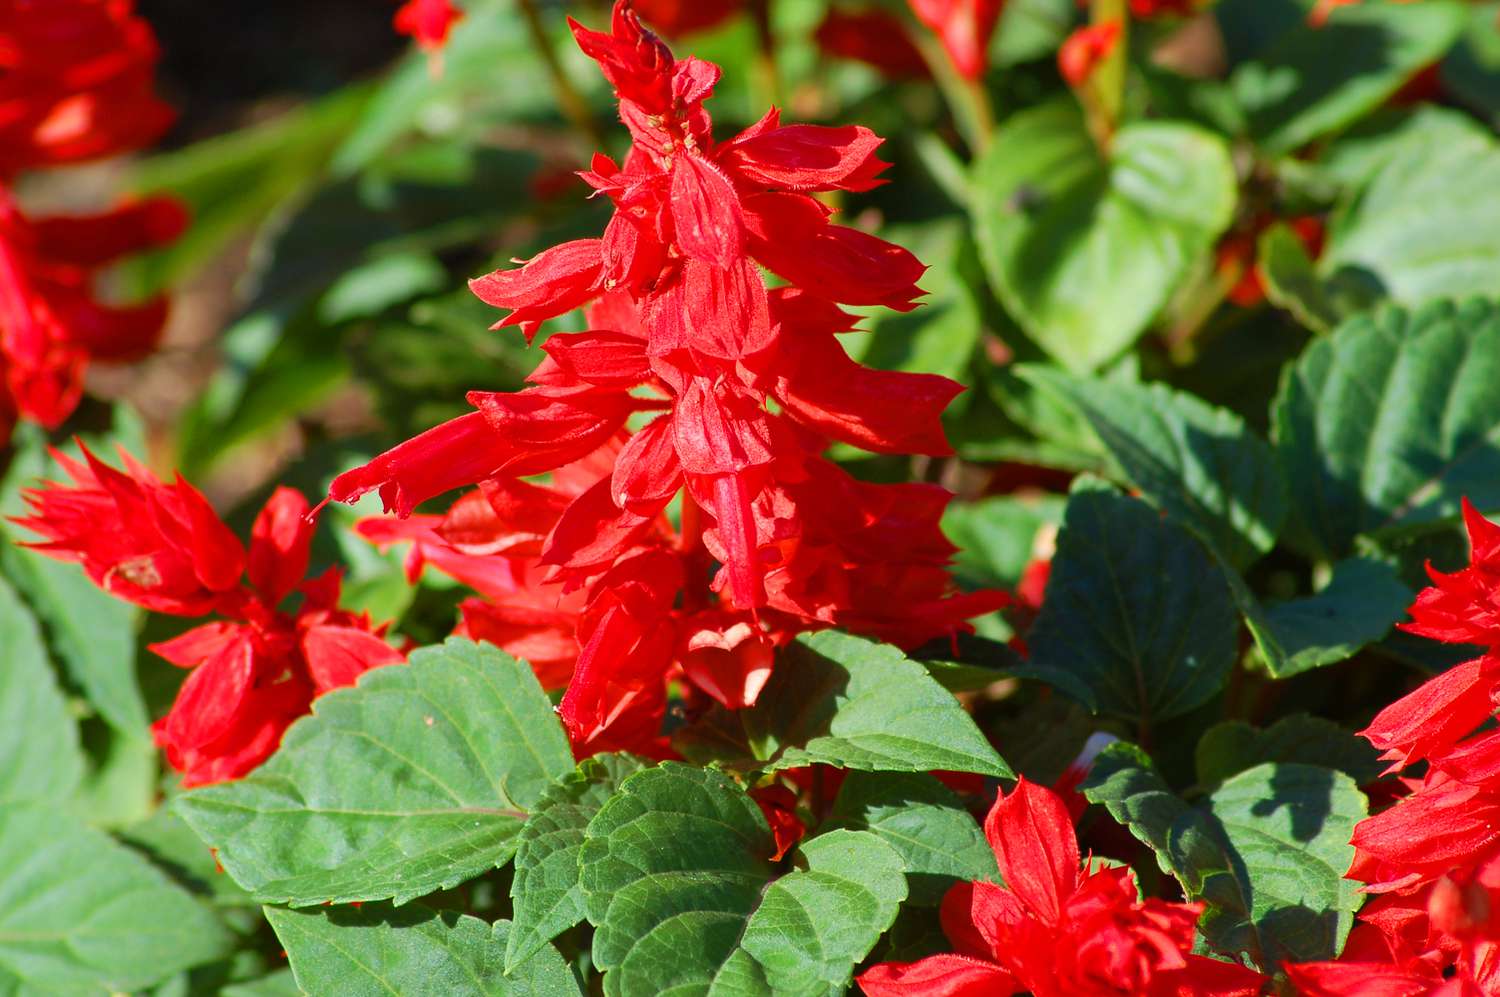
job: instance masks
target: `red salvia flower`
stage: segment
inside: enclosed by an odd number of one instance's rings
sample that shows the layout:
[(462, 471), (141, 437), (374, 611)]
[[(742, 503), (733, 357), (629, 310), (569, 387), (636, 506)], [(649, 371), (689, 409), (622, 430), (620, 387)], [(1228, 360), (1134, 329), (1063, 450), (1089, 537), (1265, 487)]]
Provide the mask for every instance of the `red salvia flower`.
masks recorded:
[(837, 57), (862, 62), (874, 68), (886, 77), (894, 80), (927, 78), (930, 71), (921, 53), (912, 41), (902, 20), (881, 9), (849, 11), (831, 7), (814, 33), (814, 38), (821, 51)]
[(167, 315), (165, 298), (126, 308), (103, 305), (92, 294), (95, 272), (122, 257), (175, 239), (186, 223), (184, 210), (171, 199), (153, 198), (93, 216), (33, 219), (24, 214), (7, 189), (22, 171), (86, 161), (135, 150), (155, 140), (172, 123), (174, 113), (151, 92), (157, 46), (147, 23), (134, 15), (131, 0), (0, 0), (0, 432), (21, 416), (54, 428), (74, 410), (82, 393), (84, 371), (91, 360), (124, 361), (138, 359), (154, 347)]
[(1098, 24), (1085, 26), (1076, 30), (1066, 38), (1058, 52), (1058, 66), (1063, 79), (1074, 88), (1082, 87), (1092, 76), (1096, 68), (1112, 54), (1119, 41), (1122, 27), (1120, 21), (1110, 20)]
[(1129, 7), (1131, 13), (1134, 17), (1146, 20), (1165, 17), (1189, 17), (1206, 4), (1204, 0), (1130, 0)]
[(961, 883), (949, 890), (941, 907), (942, 926), (956, 951), (910, 963), (884, 963), (868, 969), (857, 980), (870, 997), (894, 995), (1016, 994), (1025, 991), (1039, 997), (1113, 997), (1117, 995), (1256, 995), (1266, 978), (1243, 967), (1192, 953), (1194, 929), (1204, 906), (1139, 898), (1128, 868), (1107, 868), (1084, 872), (1067, 807), (1055, 793), (1022, 778), (1009, 796), (999, 795), (985, 822), (985, 833), (994, 852), (1005, 887), (985, 882)]
[[(415, 557), (471, 584), (487, 597), (463, 604), (463, 630), (529, 656), (544, 685), (567, 684), (560, 711), (579, 754), (620, 747), (657, 753), (668, 680), (681, 679), (691, 695), (736, 709), (753, 704), (770, 675), (775, 650), (800, 632), (837, 625), (911, 646), (967, 626), (966, 619), (1004, 604), (1002, 593), (957, 594), (946, 569), (953, 550), (937, 526), (949, 494), (930, 485), (862, 485), (818, 455), (834, 439), (879, 453), (949, 453), (938, 416), (961, 387), (942, 377), (871, 370), (852, 361), (838, 341), (856, 325), (840, 303), (914, 308), (923, 266), (904, 249), (833, 221), (815, 191), (867, 191), (880, 182), (879, 138), (865, 128), (783, 125), (776, 110), (728, 141), (716, 142), (706, 106), (720, 70), (695, 58), (680, 60), (620, 2), (606, 34), (573, 25), (574, 35), (614, 88), (634, 144), (621, 164), (599, 155), (581, 178), (616, 207), (602, 238), (571, 241), (471, 282), (473, 291), (531, 339), (547, 320), (583, 308), (589, 329), (551, 335), (527, 390), (513, 394), (470, 393), (476, 412), (435, 428), (335, 480), (330, 497), (343, 501), (379, 489), (387, 510), (405, 518), (423, 501), (466, 483), (481, 486), (442, 516), (411, 528), (361, 527), (373, 539), (411, 538)], [(493, 573), (513, 588), (484, 581), (474, 562), (488, 558), (507, 563)], [(788, 286), (768, 291), (759, 266), (782, 276)], [(553, 476), (546, 486), (519, 480), (545, 472)], [(674, 524), (665, 513), (676, 498), (682, 511)]]
[(1004, 0), (908, 0), (911, 10), (921, 22), (936, 33), (953, 65), (961, 75), (970, 80), (977, 80), (982, 77), (988, 65), (988, 49), (1004, 7)]
[(393, 18), (393, 25), (396, 31), (413, 39), (422, 50), (435, 54), (444, 46), (453, 25), (463, 18), (463, 12), (447, 0), (406, 0), (396, 12)]
[[(74, 484), (49, 483), (23, 493), (33, 513), (15, 522), (45, 538), (31, 546), (50, 556), (81, 563), (89, 577), (106, 592), (151, 610), (180, 616), (220, 616), (152, 649), (172, 664), (192, 669), (169, 713), (152, 727), (156, 740), (188, 786), (241, 777), (274, 752), (286, 728), (322, 693), (349, 684), (369, 668), (402, 660), (367, 617), (338, 609), (339, 577), (332, 571), (306, 582), (312, 530), (308, 504), (301, 494), (282, 487), (272, 494), (253, 525), (248, 552), (218, 518), (202, 494), (179, 478), (168, 486), (126, 456), (124, 472), (105, 465), (84, 448), (85, 464), (55, 453)], [(295, 590), (302, 596), (293, 613), (280, 606)]]

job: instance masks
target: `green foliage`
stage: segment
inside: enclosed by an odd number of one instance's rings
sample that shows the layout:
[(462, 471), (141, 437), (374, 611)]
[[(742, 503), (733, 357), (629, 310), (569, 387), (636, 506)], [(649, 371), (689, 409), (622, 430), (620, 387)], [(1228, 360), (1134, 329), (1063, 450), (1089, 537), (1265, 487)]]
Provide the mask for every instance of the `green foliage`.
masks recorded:
[(1138, 500), (1122, 496), (1100, 483), (1083, 480), (1069, 498), (1040, 615), (1028, 636), (1033, 670), (1044, 680), (1054, 673), (1071, 676), (1090, 691), (1094, 708), (1144, 727), (1187, 712), (1209, 700), (1223, 686), (1234, 658), (1234, 607), (1220, 571), (1194, 538)]
[(1018, 113), (999, 130), (986, 157), (975, 166), (973, 211), (981, 253), (993, 288), (1029, 336), (1060, 364), (1080, 372), (1095, 369), (1124, 351), (1158, 315), (1199, 258), (1229, 223), (1234, 204), (1234, 175), (1226, 145), (1212, 133), (1178, 122), (1134, 123), (1116, 134), (1109, 163), (1102, 162), (1072, 102), (1061, 102)]
[(1203, 900), (1208, 906), (1200, 925), (1208, 944), (1224, 952), (1245, 951), (1263, 970), (1273, 971), (1283, 962), (1330, 959), (1340, 951), (1362, 899), (1357, 884), (1343, 878), (1354, 852), (1348, 841), (1355, 823), (1367, 816), (1367, 803), (1350, 776), (1329, 768), (1293, 762), (1265, 762), (1239, 772), (1222, 781), (1202, 805), (1194, 808), (1175, 795), (1140, 748), (1123, 743), (1109, 746), (1099, 757), (1081, 789), (1090, 801), (1101, 804), (1154, 852), (1161, 869), (1177, 878), (1189, 898)]
[(0, 647), (4, 647), (4, 667), (0, 669), (0, 807), (28, 801), (57, 801), (67, 799), (82, 779), (84, 764), (80, 749), (77, 725), (56, 682), (36, 623), (9, 586), (0, 580)]
[(528, 812), (549, 785), (574, 767), (567, 739), (528, 666), (491, 647), (455, 638), (411, 655), (409, 666), (392, 665), (367, 673), (354, 688), (338, 690), (317, 700), (314, 714), (292, 726), (277, 754), (247, 779), (186, 792), (174, 805), (195, 831), (215, 848), (226, 871), (259, 899), (301, 906), (392, 898), (399, 903), (460, 882), (510, 860)]
[(917, 664), (892, 647), (840, 633), (826, 632), (800, 638), (789, 649), (753, 708), (743, 712), (743, 726), (757, 755), (770, 772), (819, 763), (861, 770), (912, 772), (951, 770), (1006, 777), (1013, 774), (952, 695)]
[(515, 927), (504, 919), (491, 924), (474, 917), (434, 911), (415, 904), (400, 908), (382, 905), (298, 911), (267, 906), (265, 913), (285, 949), (297, 984), (307, 994), (381, 995), (426, 992), (479, 997), (579, 997), (582, 993), (573, 974), (556, 950), (547, 946), (504, 973), (501, 956)]
[(226, 952), (231, 939), (208, 910), (135, 853), (50, 806), (6, 802), (0, 809), (0, 982), (7, 993), (114, 992), (142, 989), (181, 970), (209, 962)]
[(890, 925), (906, 892), (901, 856), (874, 833), (841, 829), (810, 839), (798, 850), (797, 869), (773, 881), (771, 834), (757, 806), (734, 782), (713, 770), (669, 763), (629, 776), (588, 825), (581, 858), (588, 916), (595, 925), (593, 963), (605, 970), (604, 993), (626, 997), (672, 992), (821, 994), (847, 986), (852, 970)]

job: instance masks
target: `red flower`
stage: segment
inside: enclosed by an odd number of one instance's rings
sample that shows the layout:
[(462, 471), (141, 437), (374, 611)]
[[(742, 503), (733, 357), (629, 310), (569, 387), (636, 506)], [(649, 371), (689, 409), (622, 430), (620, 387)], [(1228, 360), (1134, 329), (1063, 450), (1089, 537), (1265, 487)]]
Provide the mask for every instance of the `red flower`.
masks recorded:
[(1193, 15), (1200, 7), (1204, 6), (1204, 0), (1130, 0), (1129, 6), (1132, 15), (1141, 19), (1152, 19), (1162, 17), (1187, 17)]
[(726, 20), (738, 12), (743, 6), (743, 0), (632, 0), (632, 6), (639, 16), (657, 30), (674, 37), (710, 28)]
[(1120, 21), (1111, 20), (1077, 29), (1065, 39), (1058, 53), (1059, 70), (1064, 80), (1071, 86), (1077, 88), (1083, 86), (1091, 77), (1096, 68), (1112, 54), (1118, 43), (1122, 28)]
[(1055, 794), (1022, 778), (1010, 796), (999, 795), (985, 823), (985, 833), (994, 851), (1005, 887), (984, 882), (962, 883), (949, 890), (941, 909), (943, 929), (957, 951), (905, 964), (887, 963), (874, 966), (857, 979), (870, 997), (906, 994), (1012, 994), (1026, 991), (1038, 997), (1078, 997), (1114, 995), (1258, 995), (1266, 979), (1252, 970), (1192, 953), (1194, 929), (1203, 905), (1139, 899), (1128, 869), (1108, 867), (1084, 874), (1068, 811)]
[[(108, 467), (84, 449), (85, 465), (56, 453), (74, 483), (72, 487), (51, 483), (24, 493), (33, 515), (15, 521), (47, 539), (32, 546), (53, 557), (80, 562), (91, 579), (111, 594), (155, 611), (187, 616), (221, 616), (151, 648), (170, 663), (192, 670), (169, 713), (152, 727), (156, 740), (188, 786), (241, 777), (274, 752), (286, 728), (324, 691), (350, 684), (368, 668), (402, 660), (368, 618), (337, 609), (339, 578), (333, 571), (305, 583), (312, 531), (308, 502), (298, 493), (281, 487), (271, 496), (254, 523), (248, 555), (198, 491), (179, 478), (167, 486), (126, 456), (126, 472)], [(303, 597), (293, 614), (278, 607), (295, 590)]]
[(883, 10), (873, 9), (848, 12), (832, 7), (817, 28), (814, 37), (819, 48), (827, 54), (868, 64), (890, 79), (926, 78), (931, 74), (921, 53), (912, 42), (902, 21)]
[(983, 76), (988, 64), (988, 48), (1004, 7), (1004, 0), (908, 0), (910, 7), (919, 20), (937, 34), (952, 63), (961, 75), (971, 80), (977, 80)]
[(464, 13), (447, 0), (406, 0), (394, 15), (393, 24), (396, 31), (412, 38), (421, 49), (433, 53), (442, 48), (453, 25), (462, 19)]
[(1435, 585), (1420, 592), (1410, 610), (1413, 622), (1398, 624), (1399, 628), (1415, 634), (1450, 643), (1500, 644), (1500, 526), (1488, 521), (1464, 497), (1461, 508), (1471, 544), (1470, 566), (1450, 574), (1441, 574), (1428, 565), (1428, 573)]
[[(634, 143), (622, 165), (599, 155), (581, 177), (616, 206), (602, 238), (571, 241), (472, 282), (472, 290), (530, 338), (550, 319), (583, 307), (591, 328), (549, 336), (529, 389), (513, 395), (471, 393), (476, 412), (436, 428), (335, 479), (330, 497), (345, 501), (375, 488), (399, 517), (454, 486), (480, 484), (443, 517), (412, 528), (417, 559), (474, 582), (490, 599), (465, 603), (463, 629), (529, 655), (547, 684), (569, 682), (560, 711), (579, 754), (624, 747), (656, 752), (669, 680), (734, 709), (753, 704), (770, 675), (775, 649), (803, 631), (837, 625), (910, 645), (966, 627), (966, 619), (1002, 604), (1002, 593), (956, 594), (946, 567), (953, 550), (937, 526), (949, 494), (924, 485), (861, 485), (819, 455), (831, 439), (883, 453), (949, 453), (938, 416), (960, 387), (942, 377), (871, 370), (852, 361), (837, 340), (856, 323), (838, 303), (914, 307), (923, 266), (905, 250), (831, 220), (813, 191), (866, 191), (880, 182), (879, 138), (865, 128), (782, 125), (777, 111), (728, 141), (716, 142), (704, 103), (718, 79), (718, 68), (695, 59), (679, 60), (620, 2), (607, 35), (574, 25), (575, 37), (614, 87)], [(504, 561), (509, 593), (475, 573), (485, 557)], [(779, 274), (789, 286), (768, 292), (760, 266)], [(547, 488), (517, 480), (544, 471), (554, 476)], [(680, 496), (676, 525), (665, 511)]]

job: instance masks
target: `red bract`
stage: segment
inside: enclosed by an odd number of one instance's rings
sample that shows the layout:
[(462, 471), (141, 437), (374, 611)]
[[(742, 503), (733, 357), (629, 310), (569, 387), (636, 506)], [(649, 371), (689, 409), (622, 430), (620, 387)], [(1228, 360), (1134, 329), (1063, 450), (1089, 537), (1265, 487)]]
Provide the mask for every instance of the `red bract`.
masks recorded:
[(960, 74), (972, 81), (983, 76), (988, 64), (988, 48), (1004, 7), (1004, 0), (908, 0), (910, 7), (919, 20), (937, 34), (949, 58)]
[(1058, 53), (1058, 66), (1063, 79), (1072, 87), (1081, 87), (1088, 81), (1097, 67), (1111, 55), (1118, 43), (1122, 27), (1121, 22), (1112, 20), (1077, 29), (1065, 39)]
[(892, 79), (924, 78), (930, 75), (928, 67), (920, 52), (912, 42), (902, 21), (883, 10), (875, 9), (848, 12), (835, 8), (829, 10), (815, 32), (815, 40), (822, 51), (831, 55), (866, 63)]
[[(622, 165), (599, 155), (581, 177), (616, 206), (602, 238), (571, 241), (472, 282), (476, 296), (509, 312), (498, 325), (518, 325), (529, 340), (550, 319), (583, 307), (589, 329), (552, 336), (525, 392), (469, 395), (476, 412), (429, 431), (335, 480), (330, 497), (343, 501), (378, 488), (388, 510), (404, 517), (427, 498), (471, 482), (481, 487), (411, 535), (420, 560), (472, 581), (483, 558), (505, 562), (511, 590), (474, 582), (488, 598), (463, 604), (463, 629), (530, 658), (545, 685), (568, 685), (560, 710), (579, 754), (625, 747), (657, 753), (668, 680), (682, 679), (690, 696), (737, 708), (753, 704), (770, 675), (775, 649), (802, 631), (839, 626), (911, 645), (966, 627), (965, 620), (1003, 604), (1001, 593), (956, 594), (946, 566), (953, 551), (937, 526), (949, 494), (927, 485), (863, 485), (818, 455), (832, 439), (882, 453), (949, 453), (938, 416), (961, 387), (941, 377), (871, 370), (852, 361), (837, 340), (856, 324), (840, 303), (914, 308), (923, 266), (904, 249), (834, 222), (813, 191), (866, 191), (880, 182), (879, 138), (865, 128), (783, 125), (776, 110), (728, 141), (716, 142), (705, 103), (720, 75), (717, 66), (678, 58), (620, 2), (608, 34), (572, 26), (579, 43), (614, 87), (634, 142)], [(780, 275), (789, 285), (768, 292), (759, 265)], [(547, 472), (546, 486), (519, 480)]]
[(1010, 796), (999, 795), (984, 825), (1005, 886), (980, 882), (957, 884), (945, 897), (940, 911), (944, 932), (957, 951), (913, 962), (874, 965), (857, 979), (869, 996), (1033, 993), (1036, 997), (1114, 997), (1118, 995), (1256, 995), (1266, 979), (1252, 970), (1192, 953), (1194, 930), (1203, 906), (1139, 898), (1128, 868), (1108, 868), (1084, 872), (1067, 809), (1057, 795), (1022, 778)]
[(136, 360), (154, 347), (167, 315), (164, 297), (128, 308), (105, 306), (93, 297), (95, 272), (122, 257), (175, 239), (185, 224), (184, 210), (168, 198), (153, 198), (93, 216), (33, 219), (25, 216), (7, 189), (18, 172), (105, 157), (137, 149), (154, 140), (170, 125), (174, 114), (152, 94), (152, 72), (158, 53), (150, 28), (132, 12), (130, 0), (0, 0), (0, 425), (5, 433), (18, 415), (54, 428), (74, 410), (82, 393), (84, 371), (91, 359), (114, 361)]
[(395, 30), (412, 38), (420, 48), (431, 53), (437, 52), (446, 42), (452, 26), (463, 18), (463, 12), (446, 0), (406, 0), (393, 16), (393, 25)]
[[(24, 492), (33, 514), (15, 521), (46, 539), (31, 546), (53, 557), (80, 562), (93, 582), (113, 595), (154, 611), (186, 616), (220, 616), (152, 649), (171, 663), (192, 670), (169, 713), (152, 727), (155, 738), (188, 786), (236, 778), (252, 770), (274, 751), (288, 725), (305, 714), (316, 695), (351, 683), (368, 668), (402, 660), (367, 617), (338, 609), (339, 577), (332, 571), (306, 582), (312, 529), (308, 504), (301, 494), (282, 487), (271, 496), (254, 523), (248, 554), (198, 491), (180, 479), (167, 486), (126, 456), (124, 473), (102, 463), (84, 448), (85, 464), (54, 454), (73, 480), (72, 487), (53, 483)], [(294, 613), (278, 606), (295, 590), (303, 596)]]

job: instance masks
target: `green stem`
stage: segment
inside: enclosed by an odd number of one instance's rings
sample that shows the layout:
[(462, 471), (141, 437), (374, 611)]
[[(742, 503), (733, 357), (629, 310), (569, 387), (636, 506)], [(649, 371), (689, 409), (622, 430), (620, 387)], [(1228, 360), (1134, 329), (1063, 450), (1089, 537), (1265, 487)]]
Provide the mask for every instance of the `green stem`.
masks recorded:
[(604, 138), (585, 101), (565, 71), (548, 36), (534, 0), (517, 0), (531, 39), (533, 50), (540, 53), (546, 65), (558, 103), (564, 115), (581, 134), (585, 135), (595, 148), (602, 147)]
[(757, 49), (754, 65), (759, 84), (766, 100), (757, 103), (767, 103), (774, 106), (781, 106), (783, 98), (776, 54), (776, 40), (771, 17), (771, 0), (754, 0), (749, 11), (755, 29)]
[(930, 32), (922, 31), (914, 39), (930, 70), (953, 116), (956, 126), (974, 155), (982, 153), (988, 146), (994, 132), (994, 109), (982, 80), (969, 80), (957, 72), (938, 40)]
[(1113, 21), (1119, 25), (1119, 34), (1111, 53), (1093, 71), (1087, 85), (1090, 91), (1090, 99), (1086, 102), (1090, 130), (1102, 150), (1107, 150), (1118, 126), (1122, 110), (1127, 69), (1130, 19), (1126, 0), (1090, 0), (1090, 22), (1095, 28)]

